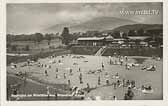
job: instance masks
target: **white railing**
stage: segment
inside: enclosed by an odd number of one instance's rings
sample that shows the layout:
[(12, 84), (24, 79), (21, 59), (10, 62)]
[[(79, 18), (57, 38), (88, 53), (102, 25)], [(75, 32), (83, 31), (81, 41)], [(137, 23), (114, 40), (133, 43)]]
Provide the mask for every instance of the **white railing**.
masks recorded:
[(106, 48), (106, 46), (101, 47), (96, 53), (95, 56), (100, 56), (105, 52)]

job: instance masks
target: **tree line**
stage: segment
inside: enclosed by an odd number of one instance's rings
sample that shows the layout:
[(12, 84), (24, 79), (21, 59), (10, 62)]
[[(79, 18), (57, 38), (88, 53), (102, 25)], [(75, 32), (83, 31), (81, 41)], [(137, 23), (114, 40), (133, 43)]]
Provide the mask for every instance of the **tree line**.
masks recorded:
[[(102, 32), (98, 31), (90, 31), (82, 32), (70, 33), (69, 29), (68, 27), (64, 27), (64, 28), (61, 34), (59, 36), (59, 33), (53, 34), (52, 33), (50, 34), (46, 33), (48, 34), (37, 33), (28, 35), (23, 34), (21, 35), (14, 35), (8, 34), (7, 36), (7, 40), (8, 42), (17, 41), (28, 41), (41, 42), (43, 40), (48, 40), (48, 42), (53, 39), (58, 38), (62, 39), (62, 43), (66, 45), (67, 45), (73, 41), (73, 40), (77, 40), (77, 38), (82, 37), (104, 37), (110, 35), (115, 38), (127, 38), (129, 36), (150, 36), (151, 38), (154, 37), (154, 39), (158, 40), (159, 38), (159, 42), (162, 41), (162, 31), (156, 29), (156, 30), (145, 31), (143, 28), (141, 28), (137, 30), (132, 29), (127, 32), (116, 31), (109, 32), (107, 31)], [(103, 34), (106, 33), (106, 35)]]
[(46, 33), (48, 34), (37, 33), (33, 33), (35, 34), (31, 34), (27, 35), (29, 34), (25, 35), (27, 34), (15, 35), (11, 34), (7, 34), (7, 42), (18, 41), (28, 41), (41, 42), (43, 40), (48, 40), (49, 41), (53, 39), (60, 38), (59, 34), (58, 33), (56, 34), (51, 34), (53, 33), (50, 34)]
[[(129, 32), (114, 31), (110, 32), (106, 31), (102, 32), (98, 31), (93, 31), (79, 32), (70, 34), (69, 32), (69, 28), (67, 27), (66, 26), (63, 30), (62, 35), (61, 33), (62, 41), (63, 43), (67, 45), (68, 44), (73, 40), (75, 40), (80, 37), (105, 37), (110, 35), (114, 38), (122, 38), (127, 39), (129, 35), (130, 36), (149, 36), (150, 38), (146, 40), (149, 41), (153, 40), (158, 42), (162, 42), (163, 39), (162, 30), (158, 29), (154, 29), (148, 30), (147, 31), (142, 28), (141, 28), (137, 30), (131, 29), (127, 31)], [(107, 34), (104, 34), (105, 33)]]

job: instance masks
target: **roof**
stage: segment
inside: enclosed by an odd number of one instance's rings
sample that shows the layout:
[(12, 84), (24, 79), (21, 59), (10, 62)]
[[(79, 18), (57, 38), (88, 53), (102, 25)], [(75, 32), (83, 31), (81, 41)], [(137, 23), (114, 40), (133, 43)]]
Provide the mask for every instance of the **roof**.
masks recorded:
[(110, 35), (105, 38), (107, 39), (113, 39), (115, 38)]
[(84, 38), (79, 38), (76, 40), (81, 41), (87, 40), (85, 41), (96, 40), (103, 40), (105, 38), (103, 37), (82, 37)]
[(122, 38), (115, 38), (114, 41), (124, 41), (126, 39)]
[(145, 45), (147, 44), (147, 42), (141, 41), (140, 44)]
[(109, 36), (105, 37), (106, 41), (113, 41), (114, 37), (113, 38), (110, 34)]
[(150, 37), (148, 36), (128, 36), (129, 39), (134, 40), (144, 40)]

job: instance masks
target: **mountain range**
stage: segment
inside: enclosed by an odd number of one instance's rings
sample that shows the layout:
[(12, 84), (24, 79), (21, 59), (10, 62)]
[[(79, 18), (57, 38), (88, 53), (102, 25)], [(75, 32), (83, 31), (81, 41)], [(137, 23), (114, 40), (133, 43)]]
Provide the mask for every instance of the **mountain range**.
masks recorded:
[(80, 32), (93, 31), (97, 30), (98, 31), (111, 30), (118, 27), (125, 25), (136, 24), (137, 24), (139, 23), (131, 20), (119, 18), (113, 17), (96, 17), (98, 18), (94, 18), (85, 22), (79, 23), (72, 22), (65, 24), (67, 23), (63, 24), (57, 24), (49, 27), (42, 30), (41, 32), (50, 33), (62, 32), (63, 28), (65, 27), (69, 27), (70, 34), (72, 32)]
[(130, 30), (138, 30), (142, 28), (142, 29), (147, 30), (152, 30), (156, 29), (159, 30), (157, 29), (162, 30), (163, 29), (163, 25), (161, 24), (134, 24), (130, 25), (125, 25), (115, 28), (111, 30), (105, 30), (105, 32), (112, 32), (117, 31), (128, 32)]

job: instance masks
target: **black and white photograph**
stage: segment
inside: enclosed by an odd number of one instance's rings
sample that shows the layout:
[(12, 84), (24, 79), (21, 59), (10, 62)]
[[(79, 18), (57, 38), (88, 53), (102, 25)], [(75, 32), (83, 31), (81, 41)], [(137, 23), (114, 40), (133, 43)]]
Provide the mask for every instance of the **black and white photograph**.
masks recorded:
[(163, 2), (98, 2), (90, 3), (86, 2), (76, 3), (68, 3), (6, 3), (6, 88), (6, 101), (62, 101), (73, 100), (82, 101), (91, 100), (89, 101), (104, 100), (114, 101), (123, 100), (163, 100), (163, 19)]

